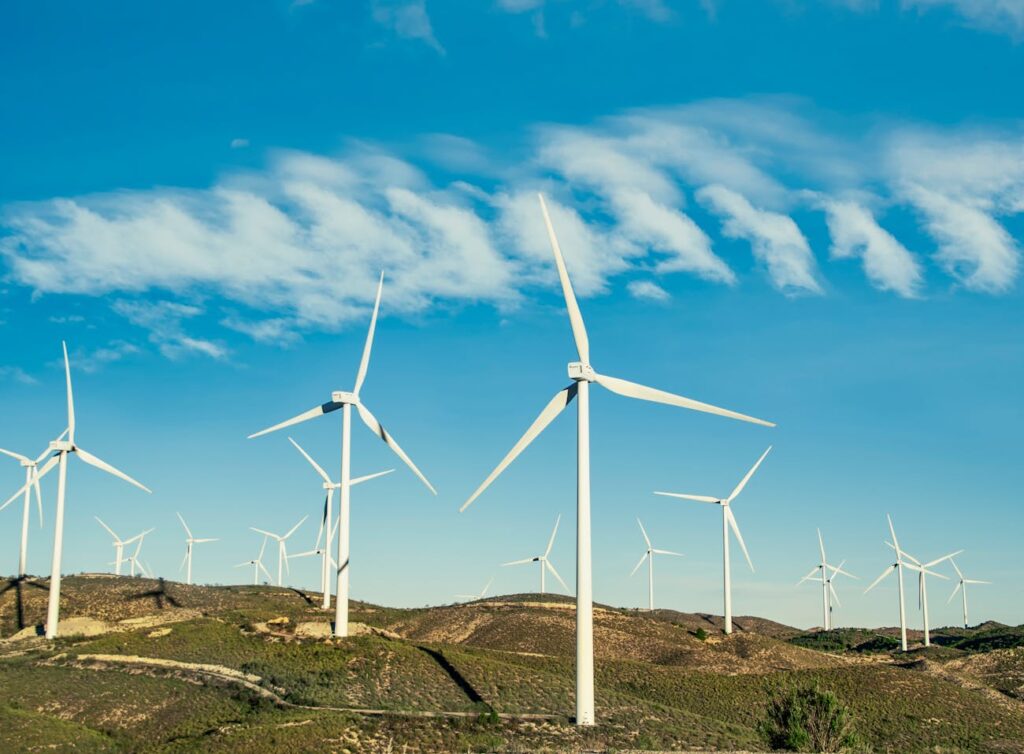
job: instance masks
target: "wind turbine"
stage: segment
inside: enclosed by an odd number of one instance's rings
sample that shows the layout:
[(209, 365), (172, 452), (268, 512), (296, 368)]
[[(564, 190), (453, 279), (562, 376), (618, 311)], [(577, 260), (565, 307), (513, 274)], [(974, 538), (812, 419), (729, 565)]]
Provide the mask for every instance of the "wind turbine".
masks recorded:
[(468, 601), (479, 601), (484, 599), (494, 579), (492, 578), (487, 583), (478, 595), (458, 594), (457, 593), (456, 598)]
[(286, 541), (305, 521), (309, 517), (306, 515), (284, 535), (279, 535), (254, 527), (249, 527), (254, 531), (277, 541), (278, 545), (278, 566), (277, 585), (281, 586), (283, 583), (282, 567), (288, 569)]
[[(129, 476), (77, 445), (75, 441), (75, 417), (72, 386), (66, 343), (62, 343), (64, 356), (68, 420), (66, 433), (50, 443), (49, 450), (55, 454), (36, 472), (35, 481), (39, 480), (55, 466), (59, 467), (57, 502), (55, 517), (55, 527), (46, 628), (45, 634), (47, 639), (53, 639), (58, 635), (61, 578), (61, 566), (68, 455), (73, 454), (84, 462), (121, 479), (149, 493), (149, 489)], [(24, 492), (33, 482), (29, 482), (1, 506), (0, 510)]]
[[(870, 591), (892, 572), (896, 572), (898, 579), (899, 604), (901, 639), (901, 651), (906, 652), (908, 647), (907, 640), (907, 632), (905, 610), (905, 599), (903, 579), (903, 568), (918, 572), (923, 568), (909, 560), (903, 560), (906, 553), (901, 550), (898, 543), (891, 517), (887, 513), (887, 518), (892, 538), (892, 543), (885, 543), (896, 552), (896, 561), (885, 568), (876, 580), (865, 590), (865, 594)], [(942, 575), (932, 572), (933, 575)]]
[(130, 576), (135, 578), (137, 566), (143, 575), (149, 577), (151, 576), (150, 572), (145, 567), (139, 557), (145, 536), (156, 529), (151, 528), (146, 530), (126, 542), (138, 541), (134, 552), (126, 558), (130, 565)]
[(754, 568), (734, 515), (731, 510), (731, 504), (740, 494), (772, 448), (770, 445), (727, 498), (720, 498), (709, 496), (655, 491), (656, 495), (672, 497), (720, 505), (722, 510), (723, 560), (724, 604), (724, 631), (727, 635), (732, 633), (731, 577), (729, 547), (729, 528), (733, 531), (752, 572)]
[(180, 513), (175, 512), (186, 532), (187, 536), (186, 543), (186, 552), (179, 570), (183, 567), (187, 566), (186, 575), (187, 573), (186, 584), (192, 585), (192, 559), (193, 545), (199, 543), (205, 543), (218, 541), (218, 538), (195, 538)]
[(529, 558), (503, 563), (502, 566), (509, 566), (536, 562), (540, 564), (540, 594), (546, 594), (545, 575), (546, 570), (550, 570), (551, 573), (567, 591), (570, 591), (568, 587), (550, 562), (549, 557), (557, 532), (560, 521), (560, 514), (559, 514), (545, 550), (543, 554)]
[(950, 562), (958, 575), (959, 581), (948, 599), (946, 604), (949, 604), (956, 595), (958, 591), (962, 593), (963, 611), (963, 621), (965, 629), (969, 627), (968, 621), (967, 588), (967, 584), (990, 584), (991, 582), (982, 580), (966, 579), (954, 560), (950, 557)]
[[(305, 557), (316, 556), (326, 557), (329, 566), (336, 566), (336, 562), (333, 557), (329, 555), (329, 543), (333, 538), (337, 531), (339, 522), (335, 521), (333, 528), (328, 537), (328, 542), (321, 546), (324, 530), (324, 522), (322, 519), (314, 549), (296, 554), (290, 554), (286, 556), (288, 560)], [(329, 593), (328, 585), (329, 572), (325, 573), (321, 570), (321, 590), (326, 593)]]
[(576, 658), (576, 725), (593, 725), (595, 721), (593, 677), (593, 609), (590, 504), (589, 386), (593, 381), (613, 392), (627, 397), (671, 405), (771, 426), (768, 422), (631, 382), (597, 373), (591, 366), (588, 337), (543, 196), (538, 196), (568, 312), (579, 361), (568, 363), (568, 376), (573, 382), (554, 396), (519, 441), (463, 505), (459, 510), (465, 510), (524, 449), (564, 410), (573, 399), (578, 398), (577, 451), (577, 536), (576, 623), (577, 635)]
[(819, 574), (822, 587), (823, 611), (823, 630), (828, 631), (832, 630), (832, 598), (834, 598), (837, 604), (841, 604), (832, 582), (836, 574), (841, 574), (856, 579), (858, 578), (843, 570), (842, 567), (846, 560), (840, 562), (839, 566), (828, 565), (822, 536), (819, 528), (817, 531), (821, 558), (820, 564), (816, 566), (804, 577), (797, 584), (797, 586)]
[[(323, 609), (328, 609), (330, 605), (330, 563), (334, 562), (329, 553), (331, 543), (337, 527), (332, 525), (332, 513), (334, 492), (341, 487), (341, 483), (332, 481), (329, 476), (293, 438), (289, 437), (291, 443), (309, 463), (323, 480), (323, 487), (326, 491), (323, 514), (320, 531), (318, 535), (316, 548), (317, 552), (311, 551), (301, 555), (322, 554), (322, 572), (321, 579), (323, 598)], [(392, 473), (394, 469), (384, 471), (352, 479), (348, 482), (352, 486)], [(320, 550), (320, 540), (325, 529), (330, 533), (321, 552)]]
[(928, 570), (930, 568), (946, 560), (951, 560), (955, 555), (962, 554), (962, 549), (939, 558), (923, 564), (912, 555), (904, 551), (903, 554), (918, 567), (918, 585), (919, 607), (922, 611), (924, 642), (925, 647), (930, 646), (930, 635), (929, 616), (927, 600), (927, 575), (933, 575), (948, 581), (948, 577), (940, 573)]
[[(39, 480), (38, 465), (50, 452), (49, 447), (34, 460), (21, 454), (0, 448), (0, 453), (18, 460), (25, 471), (24, 500), (22, 519), (22, 530), (20, 542), (18, 577), (24, 577), (27, 572), (28, 535), (30, 516), (31, 488), (35, 489), (39, 518), (41, 528), (43, 524), (43, 516)], [(62, 440), (66, 434), (66, 430), (58, 439)], [(7, 506), (7, 502), (0, 509)]]
[(348, 623), (350, 540), (350, 506), (351, 410), (354, 405), (362, 420), (368, 428), (390, 447), (427, 487), (436, 496), (436, 490), (360, 399), (359, 394), (366, 376), (381, 298), (384, 276), (382, 271), (380, 278), (372, 316), (362, 356), (352, 391), (334, 391), (328, 401), (283, 422), (250, 435), (250, 439), (338, 410), (342, 409), (341, 466), (339, 488), (339, 516), (340, 522), (337, 555), (337, 598), (335, 608), (334, 635), (338, 637), (348, 636)]
[(272, 576), (262, 563), (262, 558), (269, 538), (265, 535), (257, 558), (252, 560), (243, 562), (235, 565), (234, 567), (241, 567), (253, 565), (253, 585), (258, 586), (259, 573), (261, 569), (266, 575), (269, 582), (273, 581)]
[(683, 557), (681, 553), (653, 548), (647, 533), (638, 517), (637, 521), (646, 544), (646, 549), (644, 554), (629, 575), (633, 576), (646, 560), (648, 562), (649, 584), (649, 610), (654, 611), (654, 588), (653, 565), (655, 554), (668, 555)]
[(121, 568), (122, 564), (125, 560), (124, 555), (124, 546), (132, 543), (141, 538), (145, 533), (136, 535), (128, 539), (123, 540), (107, 525), (100, 519), (94, 516), (95, 520), (112, 536), (115, 549), (115, 560), (113, 564), (115, 567), (115, 575), (121, 575)]

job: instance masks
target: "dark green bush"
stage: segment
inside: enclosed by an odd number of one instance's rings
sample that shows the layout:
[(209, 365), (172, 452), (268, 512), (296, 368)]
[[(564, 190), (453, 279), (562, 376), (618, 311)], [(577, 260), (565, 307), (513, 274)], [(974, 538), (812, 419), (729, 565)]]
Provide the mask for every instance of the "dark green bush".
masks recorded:
[(778, 694), (769, 702), (765, 717), (759, 724), (759, 731), (772, 749), (802, 752), (840, 752), (848, 750), (857, 744), (850, 712), (831, 691), (808, 687), (789, 690)]
[(706, 630), (702, 628), (698, 628), (694, 633), (694, 635), (697, 639), (701, 641), (705, 641), (708, 637)]

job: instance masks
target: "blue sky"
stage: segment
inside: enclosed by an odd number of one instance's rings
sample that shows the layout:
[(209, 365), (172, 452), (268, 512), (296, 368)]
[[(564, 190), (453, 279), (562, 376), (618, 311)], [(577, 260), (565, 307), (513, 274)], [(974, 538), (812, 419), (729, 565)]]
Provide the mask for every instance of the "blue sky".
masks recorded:
[[(859, 594), (887, 562), (885, 512), (892, 512), (904, 547), (923, 560), (966, 547), (960, 563), (969, 576), (997, 582), (972, 592), (972, 618), (1024, 622), (1016, 592), (1022, 489), (1019, 430), (1024, 414), (1020, 245), (1024, 235), (1024, 127), (1016, 82), (1024, 75), (1024, 7), (1016, 0), (917, 0), (866, 2), (562, 1), (177, 3), (175, 6), (36, 2), (6, 8), (0, 33), (0, 254), (3, 271), (0, 446), (36, 453), (64, 426), (59, 340), (68, 339), (76, 384), (80, 444), (153, 487), (150, 497), (78, 463), (71, 469), (66, 569), (97, 570), (112, 550), (94, 514), (125, 535), (156, 525), (143, 558), (172, 578), (184, 550), (177, 509), (199, 535), (223, 539), (196, 552), (195, 575), (205, 581), (243, 580), (260, 541), (246, 526), (283, 530), (320, 505), (320, 484), (282, 434), (249, 441), (245, 435), (324, 400), (353, 381), (379, 269), (387, 273), (380, 327), (363, 398), (438, 488), (436, 499), (405, 469), (356, 489), (353, 513), (353, 596), (394, 605), (434, 604), (480, 588), (493, 575), (498, 593), (535, 589), (534, 571), (497, 565), (542, 550), (557, 514), (564, 520), (552, 558), (571, 586), (574, 567), (574, 413), (566, 413), (463, 515), (455, 512), (558, 388), (575, 353), (533, 194), (546, 192), (587, 321), (598, 370), (778, 421), (773, 431), (593, 392), (595, 596), (614, 605), (643, 605), (646, 583), (627, 574), (643, 551), (638, 515), (659, 547), (684, 551), (687, 558), (657, 563), (657, 602), (678, 609), (720, 612), (720, 524), (714, 509), (652, 496), (654, 488), (725, 495), (769, 443), (776, 448), (734, 508), (758, 572), (734, 559), (734, 609), (804, 626), (818, 622), (817, 591), (792, 586), (816, 561), (815, 526), (862, 583), (841, 585), (837, 623), (892, 624), (895, 620), (895, 584)], [(334, 415), (296, 428), (293, 434), (324, 466), (337, 468), (339, 417)], [(359, 424), (352, 435), (356, 475), (395, 466), (387, 449)], [(32, 531), (30, 571), (48, 570), (54, 485), (45, 486), (47, 528)], [(0, 531), (13, 569), (19, 519), (14, 506), (0, 514)], [(931, 588), (936, 622), (956, 622), (948, 584)], [(314, 587), (318, 570), (310, 559), (295, 564), (293, 582)], [(312, 520), (296, 533), (293, 551), (313, 546)], [(13, 493), (22, 472), (11, 462), (0, 473)]]

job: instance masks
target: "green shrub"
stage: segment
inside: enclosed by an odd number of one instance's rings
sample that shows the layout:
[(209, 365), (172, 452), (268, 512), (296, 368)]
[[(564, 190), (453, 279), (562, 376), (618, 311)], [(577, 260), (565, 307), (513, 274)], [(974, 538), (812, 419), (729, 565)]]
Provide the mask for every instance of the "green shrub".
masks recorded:
[(700, 641), (704, 641), (708, 638), (708, 634), (704, 628), (699, 628), (694, 632), (694, 636)]
[(778, 694), (769, 702), (765, 717), (759, 724), (759, 731), (772, 749), (802, 752), (839, 752), (848, 750), (857, 744), (850, 713), (833, 692), (814, 687), (791, 690)]

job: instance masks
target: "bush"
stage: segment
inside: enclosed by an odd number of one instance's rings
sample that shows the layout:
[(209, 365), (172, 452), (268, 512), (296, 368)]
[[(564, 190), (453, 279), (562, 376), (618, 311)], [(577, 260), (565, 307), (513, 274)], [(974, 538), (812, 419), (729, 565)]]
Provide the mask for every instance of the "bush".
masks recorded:
[(694, 632), (694, 636), (700, 641), (704, 641), (708, 638), (708, 634), (704, 628), (699, 628)]
[(803, 752), (839, 752), (847, 750), (857, 745), (850, 712), (839, 700), (834, 693), (814, 687), (793, 690), (778, 694), (769, 703), (765, 717), (759, 725), (759, 731), (772, 749)]

